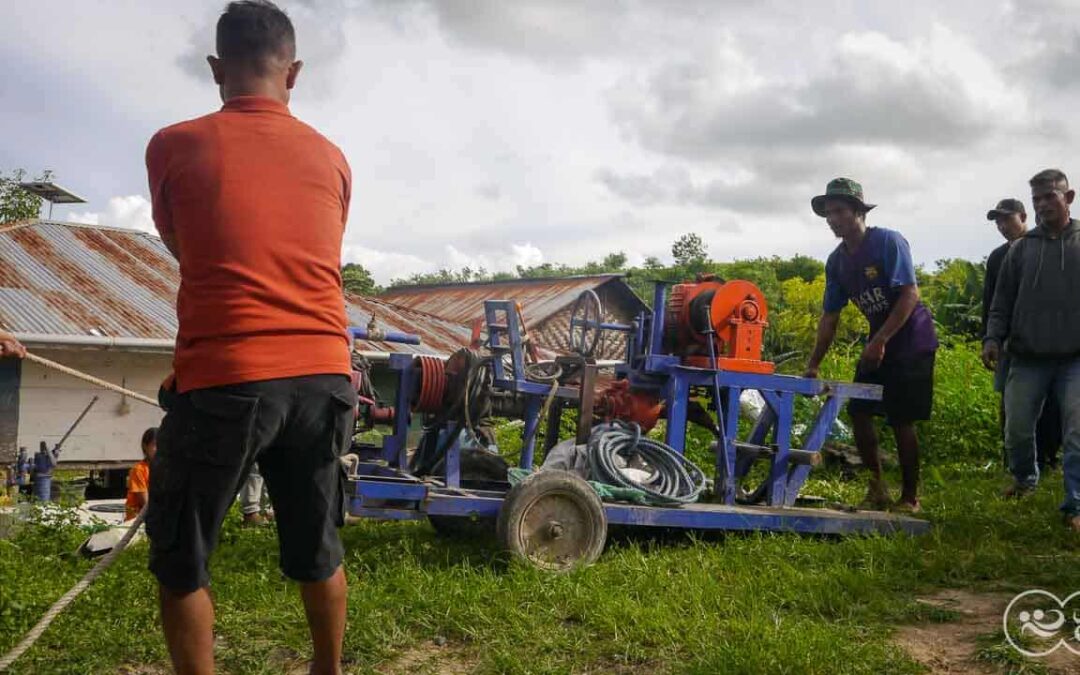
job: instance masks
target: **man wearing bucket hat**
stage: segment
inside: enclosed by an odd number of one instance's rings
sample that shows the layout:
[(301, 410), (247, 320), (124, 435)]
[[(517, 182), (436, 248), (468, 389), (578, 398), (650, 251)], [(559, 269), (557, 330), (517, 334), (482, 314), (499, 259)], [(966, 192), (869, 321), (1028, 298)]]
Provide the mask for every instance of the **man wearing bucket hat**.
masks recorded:
[[(989, 254), (986, 263), (982, 309), (982, 337), (987, 336), (990, 309), (1002, 264), (1012, 244), (1027, 233), (1027, 216), (1023, 202), (1017, 199), (1007, 198), (999, 201), (996, 207), (987, 212), (987, 220), (994, 222), (999, 232), (1007, 240)], [(1036, 453), (1040, 471), (1057, 466), (1057, 453), (1061, 443), (1061, 417), (1056, 398), (1050, 391), (1036, 428)], [(994, 390), (1002, 395), (999, 416), (1000, 423), (1003, 435), (1005, 423), (1004, 390), (1011, 358), (1004, 352), (994, 368)], [(1007, 454), (1004, 461), (1008, 467)]]
[[(806, 377), (814, 377), (834, 338), (841, 312), (849, 301), (855, 304), (869, 322), (869, 338), (856, 368), (855, 381), (883, 386), (883, 401), (851, 400), (848, 406), (856, 442), (863, 464), (872, 472), (863, 508), (918, 512), (919, 451), (914, 422), (928, 419), (932, 408), (934, 359), (938, 343), (930, 311), (921, 303), (908, 242), (897, 231), (866, 226), (866, 215), (875, 205), (864, 202), (862, 185), (846, 177), (829, 181), (824, 194), (812, 198), (811, 205), (815, 214), (824, 218), (835, 235), (842, 240), (827, 261), (823, 314), (819, 322), (816, 342), (807, 364)], [(899, 499), (893, 504), (883, 477), (874, 416), (883, 414), (895, 433), (902, 474), (902, 491)]]

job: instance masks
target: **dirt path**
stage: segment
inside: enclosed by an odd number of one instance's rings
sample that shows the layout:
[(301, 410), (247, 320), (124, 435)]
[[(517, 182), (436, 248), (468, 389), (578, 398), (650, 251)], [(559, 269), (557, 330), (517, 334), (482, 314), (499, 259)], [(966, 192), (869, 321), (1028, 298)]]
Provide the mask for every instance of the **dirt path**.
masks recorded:
[(440, 645), (432, 640), (405, 650), (390, 661), (375, 669), (381, 675), (467, 675), (473, 672), (478, 662), (477, 658), (462, 646), (445, 643)]
[[(930, 622), (900, 627), (893, 638), (895, 642), (932, 673), (943, 673), (955, 675), (1014, 672), (1020, 655), (1011, 653), (1001, 633), (1002, 614), (1013, 596), (1009, 594), (973, 593), (968, 591), (948, 589), (916, 600), (927, 605), (958, 613), (961, 617), (956, 621)], [(1051, 675), (1080, 672), (1080, 658), (1063, 648), (1046, 657), (1028, 660), (1043, 667)], [(1000, 655), (1000, 659), (990, 658), (984, 650), (998, 642), (1002, 645), (992, 647)], [(998, 636), (997, 642), (986, 638), (994, 635)], [(1011, 665), (1005, 659), (1015, 659)]]

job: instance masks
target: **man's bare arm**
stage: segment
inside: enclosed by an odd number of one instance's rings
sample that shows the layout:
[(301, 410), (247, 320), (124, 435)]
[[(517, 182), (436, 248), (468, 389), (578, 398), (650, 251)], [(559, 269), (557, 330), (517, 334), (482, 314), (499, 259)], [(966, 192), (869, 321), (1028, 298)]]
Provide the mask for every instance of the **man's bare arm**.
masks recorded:
[(919, 291), (915, 284), (900, 286), (899, 296), (892, 310), (884, 323), (871, 338), (864, 350), (860, 360), (861, 365), (869, 370), (873, 370), (879, 367), (885, 355), (885, 345), (906, 322), (918, 304), (919, 298)]
[(835, 338), (841, 312), (824, 312), (819, 321), (815, 343), (809, 359), (805, 373), (805, 377), (817, 377), (820, 364)]
[(6, 358), (10, 357), (23, 358), (26, 356), (26, 349), (12, 334), (4, 330), (0, 330), (0, 358)]
[(133, 500), (137, 509), (141, 511), (146, 505), (148, 501), (148, 492), (132, 492)]
[(920, 298), (918, 287), (914, 285), (900, 286), (900, 293), (896, 303), (887, 319), (871, 340), (885, 344), (905, 324), (917, 305)]

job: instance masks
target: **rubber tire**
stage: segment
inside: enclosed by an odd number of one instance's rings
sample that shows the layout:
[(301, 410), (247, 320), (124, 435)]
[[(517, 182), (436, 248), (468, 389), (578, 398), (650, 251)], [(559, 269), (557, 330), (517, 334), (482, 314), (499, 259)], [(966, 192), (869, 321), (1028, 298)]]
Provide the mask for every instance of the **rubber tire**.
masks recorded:
[[(497, 537), (503, 546), (513, 557), (539, 569), (557, 573), (566, 573), (578, 567), (590, 565), (598, 559), (604, 550), (607, 537), (607, 522), (603, 504), (593, 488), (576, 474), (567, 471), (548, 469), (532, 474), (516, 485), (507, 493), (499, 512), (496, 527)], [(522, 524), (528, 513), (540, 500), (553, 496), (559, 496), (569, 500), (584, 514), (587, 537), (577, 558), (553, 562), (538, 560), (528, 555), (522, 540)]]

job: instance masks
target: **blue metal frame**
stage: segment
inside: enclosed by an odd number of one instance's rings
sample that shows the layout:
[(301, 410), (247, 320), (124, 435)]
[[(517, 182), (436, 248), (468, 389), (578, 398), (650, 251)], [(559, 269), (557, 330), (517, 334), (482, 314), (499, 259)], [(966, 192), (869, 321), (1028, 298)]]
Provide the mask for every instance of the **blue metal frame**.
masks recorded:
[[(601, 324), (601, 328), (627, 333), (627, 362), (616, 368), (617, 377), (629, 379), (632, 388), (654, 391), (663, 399), (667, 413), (666, 443), (681, 453), (685, 448), (688, 405), (695, 391), (709, 391), (714, 406), (724, 405), (723, 428), (717, 444), (715, 476), (718, 503), (668, 507), (605, 503), (609, 524), (725, 530), (775, 530), (808, 533), (906, 532), (917, 535), (930, 529), (926, 521), (887, 514), (797, 508), (793, 506), (812, 466), (791, 462), (795, 396), (816, 397), (822, 405), (802, 441), (800, 454), (820, 452), (845, 400), (881, 398), (881, 387), (778, 375), (686, 367), (679, 356), (665, 353), (663, 345), (666, 293), (665, 285), (656, 283), (652, 312), (643, 312), (632, 325)], [(416, 384), (412, 354), (391, 354), (389, 366), (399, 378), (393, 433), (385, 437), (379, 461), (360, 463), (358, 479), (351, 481), (350, 511), (354, 516), (384, 519), (421, 519), (429, 515), (495, 519), (506, 491), (461, 490), (459, 427), (451, 424), (440, 430), (440, 448), (450, 439), (443, 476), (421, 480), (406, 473), (406, 440), (409, 423), (409, 396)], [(513, 301), (485, 301), (484, 308), (495, 388), (525, 396), (521, 468), (531, 469), (535, 460), (535, 445), (545, 399), (553, 397), (578, 401), (579, 389), (530, 381), (525, 372), (524, 329)], [(739, 457), (739, 396), (746, 390), (759, 390), (767, 405), (742, 444), (765, 451)], [(765, 506), (737, 506), (740, 484), (763, 453), (768, 466), (766, 482), (759, 487)]]
[[(525, 395), (526, 403), (523, 418), (524, 423), (522, 452), (519, 466), (524, 469), (533, 469), (536, 442), (544, 400), (550, 397), (578, 400), (580, 393), (577, 388), (533, 382), (528, 379), (525, 372), (524, 327), (520, 322), (520, 315), (514, 302), (502, 300), (488, 300), (483, 303), (488, 334), (488, 348), (496, 358), (492, 359), (493, 384), (496, 388)], [(509, 370), (504, 360), (507, 355), (510, 359)]]
[(419, 335), (400, 332), (391, 330), (387, 331), (371, 328), (359, 327), (349, 327), (349, 333), (353, 339), (372, 341), (379, 341), (403, 344), (420, 345), (422, 341)]
[[(702, 503), (675, 507), (646, 506), (606, 502), (604, 509), (609, 524), (709, 530), (756, 531), (784, 531), (809, 534), (906, 533), (916, 535), (926, 533), (931, 525), (926, 521), (879, 512), (850, 512), (813, 508), (723, 505)], [(350, 500), (350, 513), (355, 516), (389, 520), (421, 520), (430, 515), (495, 520), (501, 507), (504, 493), (499, 491), (455, 490), (432, 485), (417, 480), (413, 482), (390, 481), (386, 479), (363, 479), (354, 483), (355, 491)], [(396, 504), (390, 508), (383, 503), (392, 499)], [(380, 506), (365, 505), (370, 499)]]
[(715, 479), (723, 504), (735, 505), (739, 483), (749, 472), (754, 460), (739, 461), (737, 457), (739, 397), (745, 390), (759, 391), (768, 405), (746, 440), (747, 445), (763, 446), (771, 433), (774, 439), (768, 456), (769, 470), (765, 495), (765, 502), (772, 507), (792, 506), (809, 474), (809, 465), (791, 465), (792, 435), (795, 395), (822, 398), (823, 403), (802, 444), (804, 451), (819, 453), (844, 401), (851, 399), (881, 400), (881, 386), (827, 381), (792, 376), (700, 368), (685, 366), (679, 356), (663, 353), (663, 342), (666, 299), (666, 288), (660, 283), (655, 286), (653, 312), (641, 316), (639, 331), (645, 332), (647, 323), (648, 340), (642, 352), (628, 355), (627, 363), (616, 368), (617, 375), (628, 379), (634, 388), (654, 391), (663, 398), (667, 412), (666, 443), (681, 452), (685, 448), (687, 413), (691, 392), (696, 388), (707, 388), (715, 408), (722, 404), (712, 392), (718, 390), (727, 401), (723, 417), (726, 426), (718, 443)]

